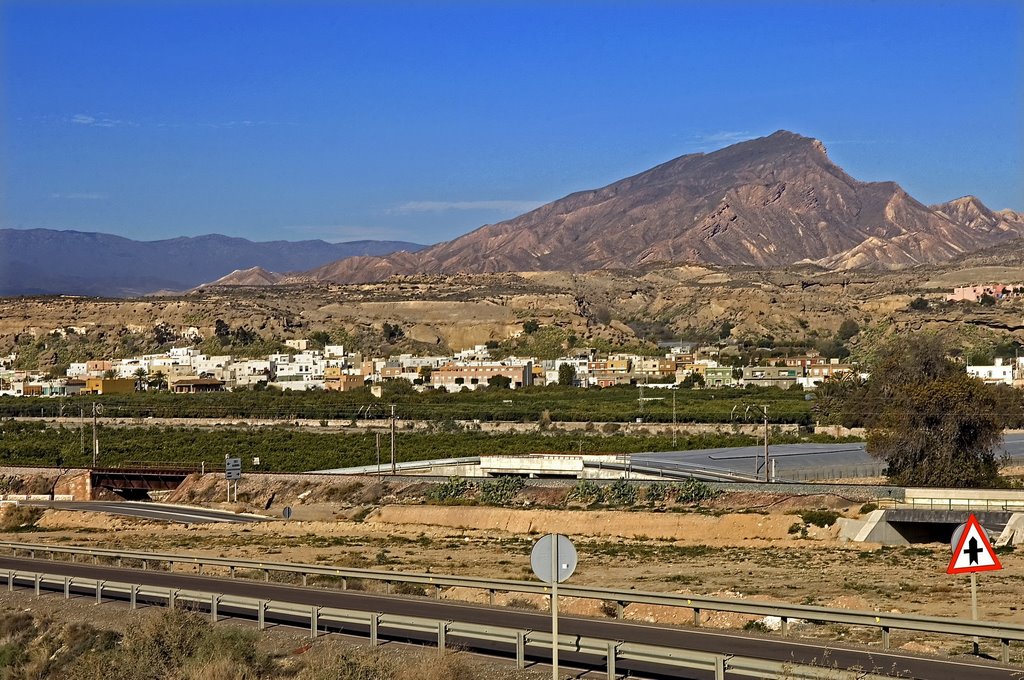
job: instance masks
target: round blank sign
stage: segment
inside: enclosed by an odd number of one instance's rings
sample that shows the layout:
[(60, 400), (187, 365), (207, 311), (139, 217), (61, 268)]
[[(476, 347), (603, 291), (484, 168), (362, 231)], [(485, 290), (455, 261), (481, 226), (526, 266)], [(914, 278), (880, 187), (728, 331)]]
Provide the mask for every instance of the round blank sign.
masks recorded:
[(291, 518), (292, 514), (292, 508), (289, 506), (285, 506), (287, 507), (283, 508), (282, 515), (285, 520), (287, 520)]
[[(573, 573), (577, 565), (577, 553), (575, 547), (567, 536), (559, 534), (547, 534), (536, 542), (531, 554), (531, 564), (536, 577), (547, 583), (557, 582), (552, 578), (556, 575), (558, 583), (566, 581)], [(554, 541), (557, 566), (557, 574), (552, 567), (552, 545)]]

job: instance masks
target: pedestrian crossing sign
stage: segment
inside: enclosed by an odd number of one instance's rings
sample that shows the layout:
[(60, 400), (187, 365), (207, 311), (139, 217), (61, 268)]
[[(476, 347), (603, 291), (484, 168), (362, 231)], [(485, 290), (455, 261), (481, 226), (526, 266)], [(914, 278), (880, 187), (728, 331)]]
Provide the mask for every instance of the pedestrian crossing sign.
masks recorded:
[(953, 553), (947, 569), (947, 574), (959, 574), (985, 571), (1000, 570), (1002, 566), (986, 534), (974, 514), (971, 514), (962, 532), (953, 545)]

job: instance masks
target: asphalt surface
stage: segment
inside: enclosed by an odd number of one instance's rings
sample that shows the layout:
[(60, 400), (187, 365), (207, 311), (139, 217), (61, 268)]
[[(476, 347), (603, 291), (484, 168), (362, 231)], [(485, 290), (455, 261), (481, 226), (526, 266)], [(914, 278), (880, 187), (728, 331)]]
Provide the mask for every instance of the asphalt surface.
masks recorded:
[[(840, 476), (855, 476), (857, 471), (882, 466), (882, 462), (872, 458), (866, 453), (864, 442), (843, 444), (785, 444), (769, 446), (770, 457), (774, 460), (778, 477), (784, 480), (798, 480), (816, 472), (828, 473), (834, 471)], [(681, 469), (694, 468), (712, 471), (721, 471), (751, 475), (755, 473), (759, 462), (763, 457), (763, 446), (750, 446), (683, 451), (633, 454), (632, 464), (665, 469)], [(1014, 433), (1005, 436), (1001, 451), (1015, 460), (1024, 460), (1024, 434)]]
[(268, 518), (198, 507), (136, 502), (107, 502), (99, 501), (77, 502), (47, 501), (21, 501), (20, 505), (50, 508), (58, 510), (83, 511), (96, 512), (188, 524), (197, 523), (247, 523), (267, 520)]
[[(986, 663), (927, 658), (826, 644), (816, 641), (758, 637), (693, 629), (673, 628), (614, 621), (560, 617), (560, 634), (657, 645), (683, 650), (691, 650), (805, 664), (826, 664), (830, 666), (931, 680), (1007, 680), (1021, 678), (1022, 669)], [(177, 588), (313, 606), (321, 606), (550, 632), (550, 619), (548, 614), (487, 607), (421, 598), (406, 598), (348, 591), (334, 591), (290, 586), (261, 582), (53, 561), (0, 556), (0, 568), (128, 583), (165, 588)]]

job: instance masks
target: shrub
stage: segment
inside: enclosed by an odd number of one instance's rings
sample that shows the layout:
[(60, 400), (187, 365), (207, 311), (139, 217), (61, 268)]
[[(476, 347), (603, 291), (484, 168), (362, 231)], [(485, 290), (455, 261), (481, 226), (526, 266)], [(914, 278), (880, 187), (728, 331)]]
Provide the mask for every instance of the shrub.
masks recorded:
[(590, 480), (579, 480), (572, 488), (567, 496), (567, 500), (590, 504), (603, 500), (603, 490), (598, 484)]
[(839, 512), (828, 510), (808, 510), (798, 514), (805, 523), (824, 528), (830, 526), (835, 523), (839, 516)]
[(870, 502), (863, 504), (859, 511), (860, 514), (867, 514), (877, 510), (879, 506), (876, 503)]
[(429, 500), (440, 503), (445, 503), (454, 501), (462, 498), (470, 490), (470, 484), (464, 479), (457, 477), (450, 477), (448, 481), (434, 486), (426, 494)]
[(636, 503), (638, 495), (636, 487), (632, 485), (624, 479), (619, 479), (610, 486), (605, 494), (605, 499), (612, 504), (621, 505), (632, 505)]
[(693, 479), (689, 479), (683, 482), (675, 482), (670, 485), (668, 493), (677, 503), (691, 503), (698, 504), (702, 501), (711, 499), (718, 495), (719, 491), (702, 482)]
[(481, 494), (480, 498), (482, 503), (490, 505), (506, 505), (512, 502), (517, 494), (524, 488), (525, 482), (521, 477), (513, 476), (509, 476), (490, 481), (484, 482), (481, 486)]
[(647, 502), (652, 503), (662, 502), (666, 499), (668, 488), (666, 484), (662, 483), (653, 483), (644, 487), (644, 497)]

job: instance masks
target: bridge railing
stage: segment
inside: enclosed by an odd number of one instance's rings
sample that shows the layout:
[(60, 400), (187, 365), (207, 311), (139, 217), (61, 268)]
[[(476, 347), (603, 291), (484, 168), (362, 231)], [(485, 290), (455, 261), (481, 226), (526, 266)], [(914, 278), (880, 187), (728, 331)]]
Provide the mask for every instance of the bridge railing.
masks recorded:
[[(703, 612), (726, 612), (759, 616), (775, 616), (781, 618), (781, 633), (788, 636), (790, 624), (799, 621), (853, 625), (880, 630), (883, 649), (890, 649), (890, 631), (897, 630), (967, 637), (982, 637), (1001, 641), (1001, 658), (1008, 663), (1011, 643), (1024, 641), (1024, 625), (899, 613), (841, 609), (776, 602), (753, 601), (728, 598), (570, 585), (562, 584), (558, 591), (565, 596), (614, 603), (616, 618), (623, 618), (625, 609), (633, 603), (692, 609), (694, 625), (701, 626)], [(205, 567), (226, 568), (232, 578), (241, 570), (261, 575), (269, 582), (271, 573), (292, 574), (307, 586), (309, 576), (329, 577), (340, 581), (342, 589), (348, 588), (351, 580), (381, 582), (385, 587), (385, 592), (390, 593), (394, 584), (412, 584), (433, 590), (433, 596), (439, 598), (442, 587), (459, 587), (485, 591), (492, 606), (497, 592), (540, 594), (549, 594), (549, 588), (541, 582), (424, 573), (402, 572), (236, 559), (204, 555), (190, 555), (6, 542), (0, 542), (0, 548), (35, 558), (37, 554), (91, 557), (97, 564), (101, 557), (122, 567), (124, 559), (140, 562), (144, 570), (164, 562), (170, 569), (175, 565), (192, 565), (202, 574)]]

